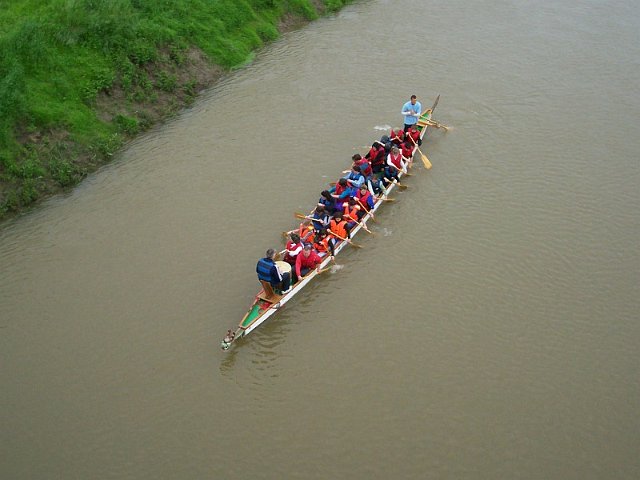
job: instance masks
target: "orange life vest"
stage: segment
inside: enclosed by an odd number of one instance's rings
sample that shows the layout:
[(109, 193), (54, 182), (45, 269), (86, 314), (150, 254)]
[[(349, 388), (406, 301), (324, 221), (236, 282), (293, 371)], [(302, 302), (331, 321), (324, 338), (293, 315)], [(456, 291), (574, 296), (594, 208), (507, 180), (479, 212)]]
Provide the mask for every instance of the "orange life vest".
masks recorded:
[(336, 222), (336, 219), (332, 219), (330, 222), (330, 231), (343, 239), (347, 239), (347, 233), (346, 228), (347, 222), (343, 219), (340, 223)]
[(348, 201), (343, 203), (344, 217), (342, 218), (347, 218), (351, 220), (356, 221), (358, 220), (358, 215), (357, 215), (360, 210), (361, 209), (359, 205), (354, 205), (349, 211), (349, 205)]

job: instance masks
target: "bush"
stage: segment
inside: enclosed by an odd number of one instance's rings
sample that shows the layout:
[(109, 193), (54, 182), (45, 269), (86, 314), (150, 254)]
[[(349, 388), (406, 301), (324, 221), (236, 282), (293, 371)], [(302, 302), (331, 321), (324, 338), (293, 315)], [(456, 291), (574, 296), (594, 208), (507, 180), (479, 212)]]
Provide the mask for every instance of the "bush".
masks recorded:
[(135, 118), (119, 114), (114, 118), (114, 123), (118, 126), (119, 130), (129, 135), (133, 135), (138, 134), (140, 130), (138, 122)]

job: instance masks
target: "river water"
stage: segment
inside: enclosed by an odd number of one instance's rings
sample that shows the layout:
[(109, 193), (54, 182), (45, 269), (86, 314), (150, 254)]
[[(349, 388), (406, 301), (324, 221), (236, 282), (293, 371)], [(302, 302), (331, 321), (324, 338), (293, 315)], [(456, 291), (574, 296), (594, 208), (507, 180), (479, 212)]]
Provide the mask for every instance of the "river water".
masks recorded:
[[(132, 143), (114, 161), (73, 190), (0, 229), (0, 409), (2, 432), (2, 479), (239, 479), (420, 478), (635, 479), (640, 477), (640, 253), (640, 185), (639, 151), (640, 6), (631, 0), (581, 2), (374, 0), (360, 2), (284, 37), (261, 52), (253, 64), (226, 77), (183, 114)], [(275, 317), (224, 354), (218, 342), (239, 321), (257, 291), (254, 264), (268, 247), (281, 245), (280, 232), (294, 226), (293, 211), (309, 210), (326, 184), (387, 127), (401, 125), (400, 107), (414, 92), (426, 107), (442, 94), (435, 117), (454, 129), (434, 132), (422, 147), (434, 166), (429, 172), (417, 161), (408, 188), (380, 210), (373, 237), (358, 235), (362, 250), (345, 250), (338, 258), (339, 268), (315, 281)]]

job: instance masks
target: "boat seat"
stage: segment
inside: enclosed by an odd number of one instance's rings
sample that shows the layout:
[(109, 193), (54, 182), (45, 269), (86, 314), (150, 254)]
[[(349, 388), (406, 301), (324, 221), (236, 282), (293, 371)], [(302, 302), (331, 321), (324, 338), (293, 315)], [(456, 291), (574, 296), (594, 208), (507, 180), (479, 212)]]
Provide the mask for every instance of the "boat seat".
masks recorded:
[(279, 300), (282, 296), (275, 293), (270, 283), (264, 280), (259, 280), (263, 287), (263, 291), (258, 294), (258, 298), (266, 301), (273, 302)]

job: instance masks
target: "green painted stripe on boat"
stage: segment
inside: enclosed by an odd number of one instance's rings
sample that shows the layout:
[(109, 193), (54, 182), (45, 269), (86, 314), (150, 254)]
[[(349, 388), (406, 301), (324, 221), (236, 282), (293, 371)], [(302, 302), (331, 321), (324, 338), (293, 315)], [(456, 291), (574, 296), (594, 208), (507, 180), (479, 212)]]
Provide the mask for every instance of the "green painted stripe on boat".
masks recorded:
[(260, 307), (259, 303), (255, 303), (241, 325), (241, 327), (245, 328), (249, 326), (260, 314), (262, 310)]

